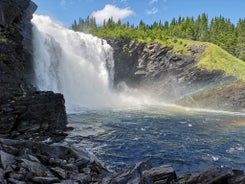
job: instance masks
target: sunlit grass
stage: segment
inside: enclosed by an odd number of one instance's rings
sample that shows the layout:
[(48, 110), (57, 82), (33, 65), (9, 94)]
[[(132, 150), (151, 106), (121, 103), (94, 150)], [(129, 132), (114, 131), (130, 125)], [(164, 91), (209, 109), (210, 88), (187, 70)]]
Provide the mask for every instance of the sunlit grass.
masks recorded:
[(165, 37), (161, 39), (156, 39), (152, 40), (151, 38), (141, 39), (137, 39), (136, 41), (143, 43), (150, 44), (157, 43), (161, 44), (162, 47), (167, 47), (171, 48), (174, 53), (178, 55), (189, 55), (189, 57), (192, 53), (190, 52), (190, 48), (192, 48), (200, 46), (204, 44), (203, 42), (194, 41), (190, 40), (175, 38), (169, 37)]
[(245, 62), (241, 61), (241, 60), (236, 58), (224, 50), (214, 44), (208, 43), (206, 48), (204, 52), (201, 56), (197, 65), (200, 68), (210, 71), (216, 70), (220, 70), (224, 71), (225, 75), (227, 76), (231, 75), (236, 77), (238, 79), (245, 81)]

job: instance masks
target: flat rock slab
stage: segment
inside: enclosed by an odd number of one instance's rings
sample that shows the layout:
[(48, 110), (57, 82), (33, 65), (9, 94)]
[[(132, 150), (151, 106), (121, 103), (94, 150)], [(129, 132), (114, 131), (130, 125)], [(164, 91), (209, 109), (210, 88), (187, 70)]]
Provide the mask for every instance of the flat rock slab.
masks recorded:
[(166, 182), (171, 181), (177, 178), (176, 175), (174, 168), (170, 165), (164, 165), (162, 166), (153, 168), (149, 170), (143, 172), (143, 180), (148, 182), (150, 181), (155, 183), (156, 182)]

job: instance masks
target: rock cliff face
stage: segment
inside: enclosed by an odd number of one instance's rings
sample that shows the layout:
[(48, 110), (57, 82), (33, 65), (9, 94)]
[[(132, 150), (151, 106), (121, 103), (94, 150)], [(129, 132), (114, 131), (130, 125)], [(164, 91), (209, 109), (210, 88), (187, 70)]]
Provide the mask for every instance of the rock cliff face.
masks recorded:
[[(148, 45), (144, 43), (139, 43), (134, 41), (121, 39), (107, 39), (108, 43), (113, 47), (114, 51), (115, 71), (114, 82), (115, 88), (120, 88), (120, 83), (125, 83), (129, 86), (135, 88), (139, 88), (153, 97), (164, 102), (176, 103), (190, 107), (209, 108), (238, 111), (242, 111), (245, 107), (245, 85), (240, 86), (240, 88), (234, 88), (234, 89), (238, 95), (234, 97), (227, 88), (227, 85), (237, 81), (235, 77), (231, 76), (225, 76), (223, 71), (206, 71), (196, 67), (196, 56), (201, 54), (205, 50), (205, 46), (200, 46), (197, 48), (189, 48), (192, 55), (188, 56), (175, 54), (171, 48), (167, 47), (163, 47), (159, 44), (152, 44)], [(221, 86), (225, 86), (223, 91), (218, 93), (211, 91), (216, 89)], [(204, 91), (207, 98), (203, 101)]]
[(29, 82), (29, 75), (31, 74), (32, 52), (32, 36), (31, 28), (32, 26), (30, 21), (33, 13), (36, 9), (36, 5), (29, 0), (2, 0), (0, 3), (0, 137), (17, 138), (33, 138), (37, 133), (39, 138), (41, 135), (50, 135), (54, 132), (64, 129), (66, 125), (66, 116), (63, 96), (60, 94), (55, 94), (52, 92), (36, 92), (31, 86)]

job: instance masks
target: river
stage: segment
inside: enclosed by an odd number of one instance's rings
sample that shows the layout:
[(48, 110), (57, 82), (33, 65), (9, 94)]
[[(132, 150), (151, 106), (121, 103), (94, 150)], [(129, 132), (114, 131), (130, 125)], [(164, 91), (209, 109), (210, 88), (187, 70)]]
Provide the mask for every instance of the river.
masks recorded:
[(239, 169), (245, 170), (245, 115), (220, 112), (215, 112), (195, 111), (178, 108), (153, 106), (147, 106), (129, 109), (105, 110), (86, 110), (82, 113), (74, 114), (69, 114), (69, 125), (75, 128), (70, 132), (66, 141), (71, 144), (78, 147), (85, 147), (94, 154), (112, 171), (119, 171), (127, 168), (138, 162), (149, 160), (156, 166), (164, 164), (172, 164), (179, 174), (190, 173), (216, 166), (227, 166)]

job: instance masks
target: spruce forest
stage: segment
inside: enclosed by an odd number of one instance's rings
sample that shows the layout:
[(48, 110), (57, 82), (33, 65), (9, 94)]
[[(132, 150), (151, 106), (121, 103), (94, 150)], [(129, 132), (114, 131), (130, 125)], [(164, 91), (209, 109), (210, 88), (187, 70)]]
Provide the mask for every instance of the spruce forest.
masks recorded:
[(209, 21), (207, 14), (203, 13), (204, 14), (198, 16), (195, 20), (194, 17), (186, 17), (173, 18), (171, 22), (165, 21), (166, 22), (158, 21), (160, 22), (155, 22), (151, 25), (146, 24), (141, 20), (138, 25), (133, 25), (128, 22), (122, 24), (121, 20), (115, 21), (111, 18), (104, 22), (102, 26), (97, 26), (95, 18), (88, 17), (85, 19), (80, 18), (72, 24), (72, 29), (76, 31), (85, 32), (90, 33), (96, 36), (103, 38), (107, 37), (118, 38), (122, 38), (135, 40), (147, 42), (157, 42), (158, 40), (165, 41), (177, 42), (177, 39), (184, 39), (196, 41), (209, 42), (213, 43), (219, 46), (228, 52), (241, 60), (245, 61), (245, 19), (239, 19), (237, 24), (235, 25), (228, 19), (221, 16), (213, 18)]

